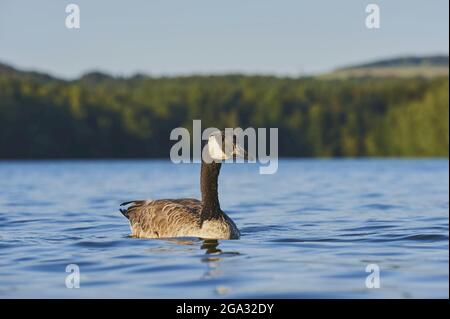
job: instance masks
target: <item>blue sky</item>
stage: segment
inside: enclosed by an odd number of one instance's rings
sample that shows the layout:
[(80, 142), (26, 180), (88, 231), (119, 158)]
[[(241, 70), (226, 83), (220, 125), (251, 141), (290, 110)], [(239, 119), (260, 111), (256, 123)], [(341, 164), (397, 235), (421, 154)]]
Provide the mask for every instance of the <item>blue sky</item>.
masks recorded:
[[(52, 0), (29, 1), (19, 0), (0, 0), (0, 61), (21, 68), (43, 71), (65, 78), (74, 78), (87, 71), (98, 70), (114, 74), (127, 76), (137, 72), (155, 75), (169, 75), (199, 73), (228, 73), (232, 72), (295, 75), (323, 72), (344, 65), (401, 55), (448, 54), (449, 40), (449, 4), (448, 0), (418, 1), (405, 0), (375, 1), (348, 0), (342, 1), (307, 0), (229, 0), (225, 1), (211, 0), (160, 0), (136, 1), (74, 0), (70, 1)], [(377, 30), (365, 28), (365, 6), (370, 3), (379, 4), (381, 11), (381, 28)], [(81, 28), (77, 30), (65, 28), (65, 6), (70, 3), (78, 4), (81, 11)]]

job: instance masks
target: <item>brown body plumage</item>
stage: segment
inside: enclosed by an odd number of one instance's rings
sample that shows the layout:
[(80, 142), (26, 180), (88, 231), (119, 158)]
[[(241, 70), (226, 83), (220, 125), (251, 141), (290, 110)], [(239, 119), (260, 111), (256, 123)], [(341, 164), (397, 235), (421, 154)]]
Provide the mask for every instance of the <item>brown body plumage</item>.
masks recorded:
[(217, 149), (215, 138), (222, 138), (222, 143), (225, 139), (223, 132), (218, 136), (213, 136), (208, 141), (210, 152), (211, 162), (202, 159), (200, 186), (201, 185), (202, 200), (188, 198), (178, 199), (140, 200), (126, 202), (120, 205), (129, 207), (120, 210), (125, 217), (129, 219), (132, 236), (144, 238), (194, 237), (213, 239), (236, 239), (240, 238), (240, 232), (234, 222), (221, 210), (218, 195), (218, 178), (221, 166), (220, 160), (226, 159), (232, 156), (240, 156), (247, 158), (247, 153), (239, 146), (234, 144), (231, 153), (227, 155), (223, 147)]
[(238, 239), (240, 235), (239, 231), (235, 224), (225, 213), (219, 214), (212, 219), (202, 220), (201, 212), (202, 210), (202, 202), (198, 200), (189, 198), (183, 199), (167, 199), (140, 201), (135, 201), (122, 204), (123, 205), (132, 204), (127, 209), (123, 209), (122, 212), (129, 220), (133, 237), (145, 238), (193, 237), (220, 239)]

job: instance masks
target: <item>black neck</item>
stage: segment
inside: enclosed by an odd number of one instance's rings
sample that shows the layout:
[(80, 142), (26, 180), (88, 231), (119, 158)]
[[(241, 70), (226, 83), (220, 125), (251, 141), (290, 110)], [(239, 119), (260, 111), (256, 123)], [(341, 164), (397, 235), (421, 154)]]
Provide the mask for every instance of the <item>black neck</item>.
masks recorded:
[(202, 220), (212, 219), (220, 213), (220, 206), (218, 196), (218, 177), (220, 172), (221, 162), (217, 163), (213, 161), (212, 163), (207, 163), (202, 160), (201, 167), (201, 179), (200, 181), (203, 207), (201, 212)]

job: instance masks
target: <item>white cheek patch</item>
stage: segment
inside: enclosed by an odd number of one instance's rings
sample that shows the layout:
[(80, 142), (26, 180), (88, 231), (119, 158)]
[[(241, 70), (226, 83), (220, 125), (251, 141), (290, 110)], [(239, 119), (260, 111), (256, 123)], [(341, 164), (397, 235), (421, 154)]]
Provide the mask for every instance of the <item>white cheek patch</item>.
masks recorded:
[(211, 136), (208, 141), (208, 150), (210, 155), (213, 160), (223, 160), (228, 158), (224, 152), (222, 150), (221, 143), (219, 143), (216, 136)]

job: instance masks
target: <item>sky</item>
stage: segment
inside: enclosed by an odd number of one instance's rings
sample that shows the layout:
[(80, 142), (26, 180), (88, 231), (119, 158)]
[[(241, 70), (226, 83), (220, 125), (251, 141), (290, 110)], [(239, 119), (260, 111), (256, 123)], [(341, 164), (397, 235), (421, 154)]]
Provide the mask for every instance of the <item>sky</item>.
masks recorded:
[[(71, 79), (90, 71), (100, 71), (119, 76), (128, 76), (138, 73), (153, 75), (220, 74), (227, 73), (270, 74), (286, 76), (296, 76), (326, 72), (342, 66), (378, 59), (409, 55), (449, 54), (449, 2), (445, 0), (420, 1), (416, 0), (375, 1), (348, 0), (342, 1), (302, 0), (156, 0), (138, 1), (74, 0), (70, 1), (54, 0), (27, 1), (23, 0), (0, 0), (0, 61), (21, 69), (45, 72), (62, 78)], [(366, 14), (365, 9), (370, 2), (380, 6), (380, 29), (368, 29), (365, 24)], [(65, 25), (66, 14), (65, 9), (69, 3), (76, 3), (80, 9), (80, 29), (68, 29)]]

